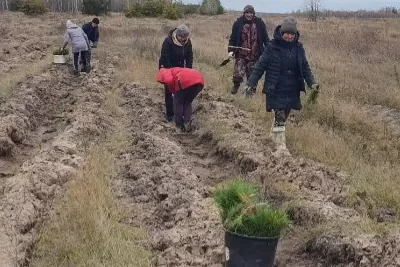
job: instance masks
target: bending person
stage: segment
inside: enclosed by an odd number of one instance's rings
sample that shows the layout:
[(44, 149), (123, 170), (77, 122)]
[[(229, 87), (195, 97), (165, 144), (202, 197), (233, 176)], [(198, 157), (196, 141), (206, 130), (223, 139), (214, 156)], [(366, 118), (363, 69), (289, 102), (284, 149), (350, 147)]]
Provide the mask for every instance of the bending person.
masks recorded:
[(173, 68), (161, 68), (158, 73), (157, 82), (163, 83), (167, 91), (175, 96), (173, 97), (174, 107), (175, 123), (177, 127), (183, 131), (190, 132), (192, 128), (191, 120), (193, 111), (192, 106), (192, 102), (204, 87), (204, 79), (201, 73), (197, 70), (186, 68), (175, 67)]
[[(193, 62), (193, 56), (192, 45), (191, 41), (189, 37), (189, 30), (186, 25), (181, 25), (176, 28), (171, 30), (168, 35), (165, 39), (162, 45), (161, 54), (159, 61), (159, 69), (164, 68), (181, 67), (192, 68)], [(164, 87), (165, 97), (166, 113), (166, 117), (167, 121), (172, 121), (174, 116), (173, 105), (173, 97), (171, 93)]]

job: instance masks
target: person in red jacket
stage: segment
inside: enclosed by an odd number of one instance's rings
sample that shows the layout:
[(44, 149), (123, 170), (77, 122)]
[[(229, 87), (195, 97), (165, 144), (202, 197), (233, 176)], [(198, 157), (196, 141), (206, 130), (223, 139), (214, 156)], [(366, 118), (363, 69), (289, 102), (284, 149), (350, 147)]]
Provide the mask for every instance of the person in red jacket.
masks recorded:
[(160, 68), (157, 77), (157, 82), (164, 84), (168, 90), (173, 94), (174, 110), (175, 122), (177, 127), (184, 131), (188, 132), (192, 130), (191, 122), (192, 110), (192, 102), (204, 87), (204, 79), (201, 73), (195, 69), (176, 67), (171, 68)]

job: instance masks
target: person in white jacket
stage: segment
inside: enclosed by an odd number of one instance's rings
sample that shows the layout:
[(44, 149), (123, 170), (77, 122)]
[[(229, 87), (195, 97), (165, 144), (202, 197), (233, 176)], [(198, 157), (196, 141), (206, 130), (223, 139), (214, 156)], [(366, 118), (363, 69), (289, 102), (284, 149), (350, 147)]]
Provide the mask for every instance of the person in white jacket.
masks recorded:
[(74, 74), (79, 76), (79, 54), (81, 55), (81, 59), (83, 66), (82, 71), (89, 73), (91, 69), (87, 65), (87, 53), (90, 48), (89, 43), (88, 37), (80, 27), (68, 20), (66, 23), (67, 30), (64, 36), (64, 42), (61, 49), (63, 49), (70, 43), (72, 47), (73, 56), (74, 60)]

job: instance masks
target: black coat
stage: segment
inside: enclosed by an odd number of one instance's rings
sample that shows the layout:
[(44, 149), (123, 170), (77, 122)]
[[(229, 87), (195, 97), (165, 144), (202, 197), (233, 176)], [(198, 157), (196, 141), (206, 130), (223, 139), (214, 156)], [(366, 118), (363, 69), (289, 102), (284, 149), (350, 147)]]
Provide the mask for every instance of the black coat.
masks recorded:
[(82, 27), (82, 29), (85, 33), (90, 41), (94, 42), (92, 43), (98, 42), (99, 37), (99, 33), (98, 26), (94, 27), (92, 27), (92, 22), (91, 22), (84, 24)]
[(305, 90), (304, 80), (310, 88), (315, 82), (314, 78), (308, 63), (303, 45), (298, 41), (300, 35), (298, 32), (294, 42), (289, 43), (283, 40), (280, 31), (280, 24), (275, 30), (274, 35), (274, 39), (270, 42), (257, 62), (251, 75), (247, 83), (250, 86), (255, 86), (264, 73), (266, 73), (263, 92), (267, 95), (267, 110), (278, 109), (301, 109), (300, 92)]
[[(237, 19), (234, 23), (232, 27), (232, 31), (229, 40), (229, 46), (241, 46), (242, 38), (242, 32), (245, 22), (245, 17), (243, 16)], [(262, 54), (265, 47), (270, 40), (267, 32), (266, 25), (262, 19), (258, 17), (255, 17), (256, 27), (257, 27), (258, 45), (260, 51), (260, 55)], [(228, 47), (228, 52), (235, 52), (236, 49)]]
[(172, 39), (172, 34), (175, 29), (174, 29), (169, 32), (162, 45), (161, 54), (159, 61), (159, 69), (162, 65), (164, 68), (181, 67), (192, 68), (193, 62), (193, 52), (190, 37), (187, 42), (184, 46), (179, 46), (174, 43)]

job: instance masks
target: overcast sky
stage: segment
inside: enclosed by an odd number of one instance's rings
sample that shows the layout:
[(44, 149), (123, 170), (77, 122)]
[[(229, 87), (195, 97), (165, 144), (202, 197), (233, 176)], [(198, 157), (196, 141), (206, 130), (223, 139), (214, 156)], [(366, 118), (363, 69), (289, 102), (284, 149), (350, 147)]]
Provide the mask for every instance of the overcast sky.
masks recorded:
[[(304, 4), (304, 0), (248, 0), (244, 1), (240, 0), (221, 0), (222, 5), (226, 8), (231, 9), (238, 10), (242, 10), (246, 4), (251, 4), (255, 7), (256, 11), (262, 12), (275, 13), (280, 13), (289, 12), (294, 10), (301, 9)], [(323, 8), (334, 10), (353, 10), (362, 9), (373, 10), (388, 6), (394, 6), (400, 9), (400, 0), (321, 0)], [(188, 3), (198, 3), (202, 1), (197, 0), (183, 0), (183, 2)]]

